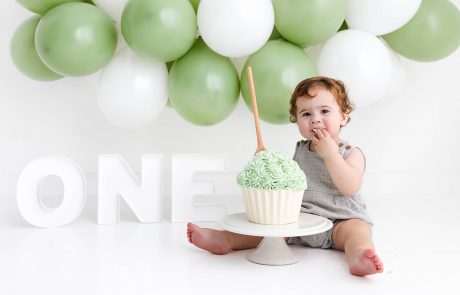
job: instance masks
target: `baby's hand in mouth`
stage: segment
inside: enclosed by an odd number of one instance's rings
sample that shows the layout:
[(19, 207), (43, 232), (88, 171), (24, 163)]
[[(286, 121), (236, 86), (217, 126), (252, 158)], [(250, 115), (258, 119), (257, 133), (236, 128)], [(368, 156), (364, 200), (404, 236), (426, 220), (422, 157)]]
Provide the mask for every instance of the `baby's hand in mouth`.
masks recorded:
[(319, 138), (318, 133), (320, 129), (321, 131), (321, 128), (313, 128), (312, 131), (314, 135), (318, 140)]

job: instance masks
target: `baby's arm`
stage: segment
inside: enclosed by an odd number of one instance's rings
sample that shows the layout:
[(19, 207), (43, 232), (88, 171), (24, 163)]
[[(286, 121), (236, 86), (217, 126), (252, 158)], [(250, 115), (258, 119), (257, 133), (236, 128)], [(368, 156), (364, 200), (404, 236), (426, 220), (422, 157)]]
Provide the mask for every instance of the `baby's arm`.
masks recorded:
[(353, 148), (345, 160), (339, 153), (333, 154), (324, 158), (325, 165), (333, 182), (342, 193), (347, 196), (353, 196), (358, 192), (361, 186), (364, 172), (365, 161), (362, 152), (357, 148)]

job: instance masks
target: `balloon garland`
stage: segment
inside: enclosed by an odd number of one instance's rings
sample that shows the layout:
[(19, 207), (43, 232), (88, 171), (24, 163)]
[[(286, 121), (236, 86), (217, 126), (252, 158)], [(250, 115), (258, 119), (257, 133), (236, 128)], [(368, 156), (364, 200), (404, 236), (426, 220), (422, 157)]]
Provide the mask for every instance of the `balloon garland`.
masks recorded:
[[(384, 97), (398, 82), (395, 77), (403, 77), (398, 54), (416, 61), (435, 61), (447, 57), (460, 46), (460, 10), (449, 1), (429, 0), (290, 0), (75, 0), (15, 0), (21, 5), (37, 14), (25, 20), (14, 32), (10, 45), (12, 61), (25, 76), (38, 81), (52, 81), (68, 76), (82, 76), (101, 71), (97, 97), (102, 114), (113, 124), (122, 128), (133, 129), (149, 125), (167, 106), (172, 106), (182, 118), (196, 125), (207, 126), (220, 123), (232, 113), (238, 101), (240, 89), (245, 102), (250, 106), (245, 67), (251, 66), (254, 72), (254, 82), (259, 94), (260, 119), (273, 124), (288, 124), (288, 105), (290, 94), (299, 81), (318, 74), (330, 76), (344, 81), (356, 106), (368, 105)], [(318, 59), (314, 62), (302, 48), (322, 43)], [(232, 62), (233, 58), (247, 58), (240, 78)]]

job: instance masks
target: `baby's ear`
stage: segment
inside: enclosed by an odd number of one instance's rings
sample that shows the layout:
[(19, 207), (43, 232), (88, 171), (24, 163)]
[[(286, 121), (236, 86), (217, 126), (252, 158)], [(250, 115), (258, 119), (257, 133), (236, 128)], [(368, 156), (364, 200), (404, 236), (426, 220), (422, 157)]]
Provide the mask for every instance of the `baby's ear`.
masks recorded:
[(349, 121), (349, 114), (343, 113), (342, 112), (342, 116), (343, 118), (340, 125), (342, 127), (346, 126), (346, 125)]

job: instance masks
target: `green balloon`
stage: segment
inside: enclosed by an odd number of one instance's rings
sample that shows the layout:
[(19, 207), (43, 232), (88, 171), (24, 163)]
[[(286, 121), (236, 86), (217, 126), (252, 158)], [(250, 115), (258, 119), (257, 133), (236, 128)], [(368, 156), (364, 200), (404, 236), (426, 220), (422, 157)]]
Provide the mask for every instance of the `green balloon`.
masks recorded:
[(141, 56), (149, 57), (165, 62), (174, 60), (185, 54), (193, 44), (196, 38), (197, 28), (196, 14), (191, 4), (188, 0), (131, 0), (126, 6), (122, 14), (121, 25), (123, 35), (127, 43), (131, 49)]
[(243, 97), (248, 107), (252, 110), (252, 106), (247, 71), (248, 66), (252, 67), (255, 91), (256, 91), (258, 109), (260, 118), (267, 122), (275, 124), (282, 124), (289, 123), (289, 117), (290, 97), (296, 86), (299, 82), (305, 79), (316, 75), (316, 70), (312, 61), (304, 51), (298, 47), (288, 42), (281, 40), (268, 41), (259, 51), (249, 57), (244, 66), (241, 77), (241, 89)]
[(384, 40), (389, 44), (391, 48), (400, 54), (410, 59), (421, 61), (433, 61), (441, 59), (447, 56), (456, 50), (460, 44), (460, 14), (459, 10), (455, 5), (448, 1), (432, 0), (423, 0), (421, 5), (415, 16), (404, 26), (395, 31), (383, 36)]
[(117, 43), (117, 32), (111, 18), (95, 6), (85, 3), (69, 3), (60, 5), (45, 15), (38, 24), (35, 37), (37, 51), (40, 57), (49, 68), (58, 73), (65, 76), (84, 76), (95, 72), (103, 68), (111, 59), (114, 55)]
[(38, 14), (43, 15), (51, 9), (58, 5), (69, 2), (82, 2), (85, 0), (15, 0), (24, 7)]
[(171, 103), (175, 110), (185, 119), (191, 123), (204, 126), (217, 124), (222, 121), (230, 115), (236, 106), (240, 92), (238, 74), (230, 59), (217, 54), (213, 51), (199, 38), (187, 54), (174, 62), (169, 75), (168, 85), (169, 97)]
[(36, 28), (40, 20), (40, 16), (33, 16), (24, 21), (15, 31), (11, 40), (10, 47), (10, 51), (13, 62), (20, 71), (31, 79), (42, 81), (50, 81), (60, 79), (62, 77), (49, 69), (38, 56), (35, 45), (35, 34)]
[(275, 13), (275, 24), (278, 30), (284, 38), (292, 43), (305, 47), (321, 43), (333, 36), (338, 30), (344, 21), (347, 9), (346, 0), (272, 0)]

